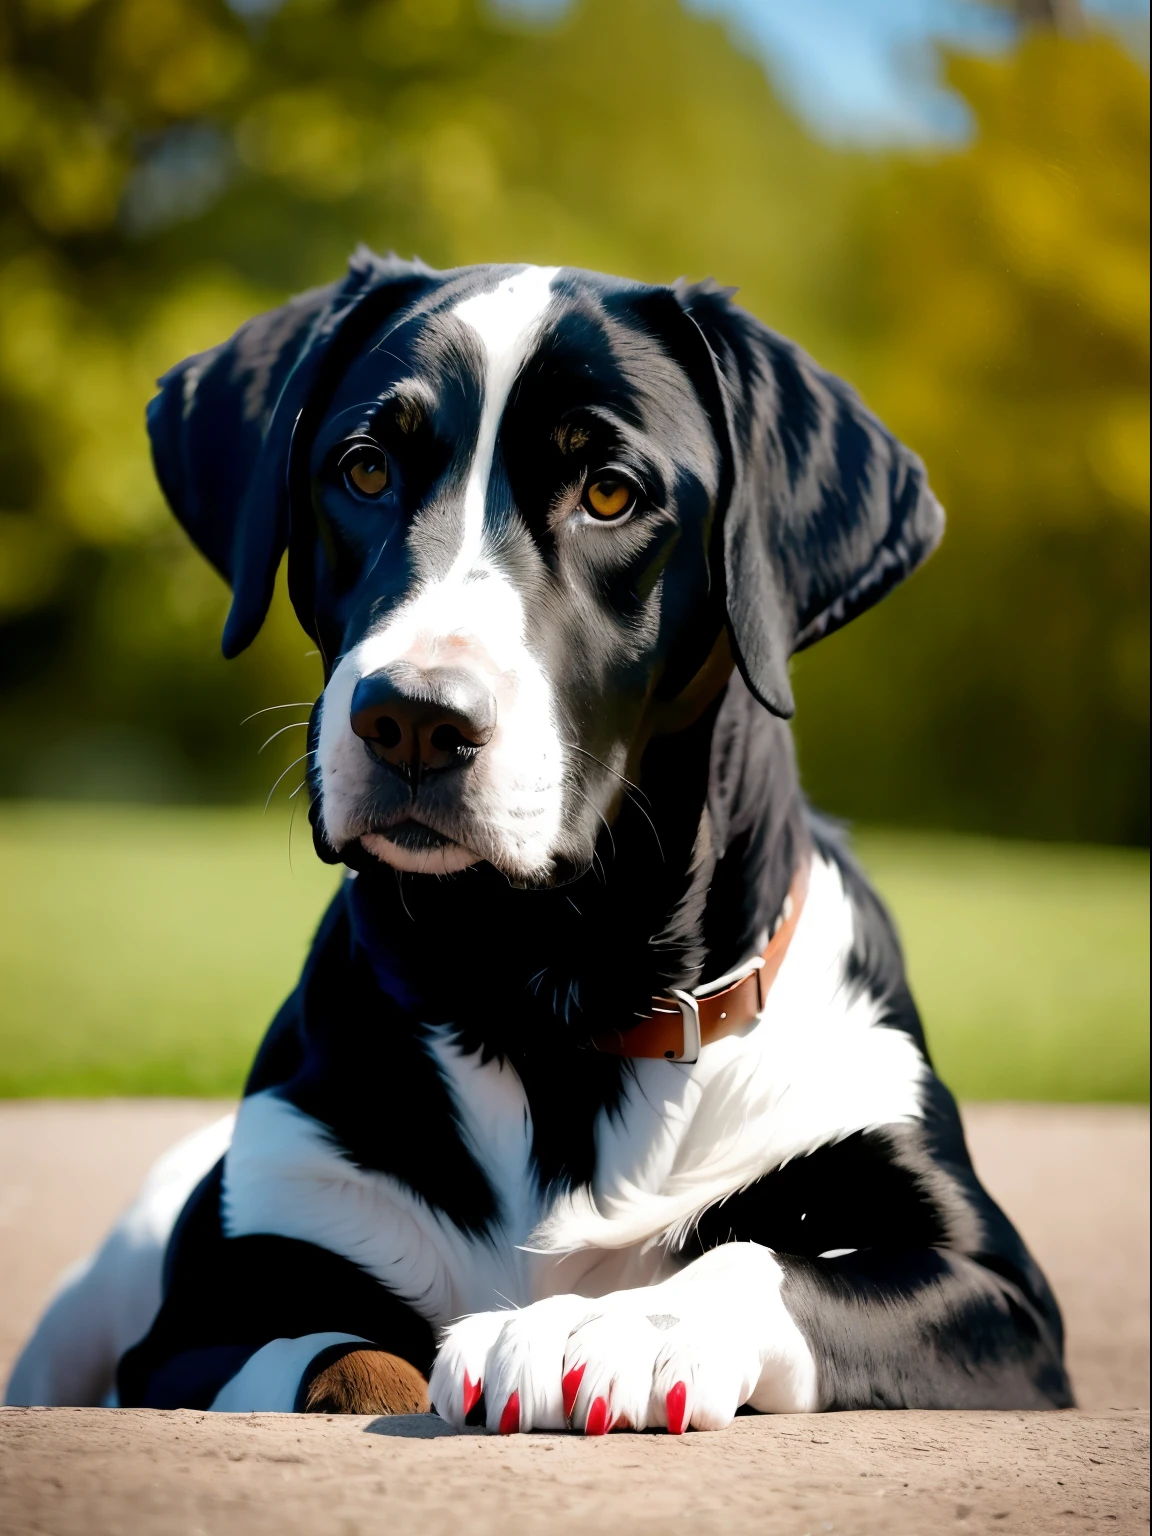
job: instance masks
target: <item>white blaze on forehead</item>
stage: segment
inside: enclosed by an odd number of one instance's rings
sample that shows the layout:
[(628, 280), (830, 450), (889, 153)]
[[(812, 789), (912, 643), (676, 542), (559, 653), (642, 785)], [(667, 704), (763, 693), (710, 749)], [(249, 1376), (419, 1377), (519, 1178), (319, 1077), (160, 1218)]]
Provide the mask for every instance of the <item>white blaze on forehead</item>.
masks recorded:
[(480, 340), (484, 353), (483, 403), (473, 460), (464, 494), (464, 521), (461, 545), (456, 557), (454, 574), (466, 573), (478, 557), (482, 546), (486, 500), (498, 429), (511, 388), (528, 354), (551, 295), (551, 285), (560, 268), (528, 266), (505, 279), (492, 290), (466, 299), (454, 307), (452, 313), (472, 330)]
[[(537, 875), (548, 867), (560, 830), (563, 804), (564, 758), (548, 675), (527, 644), (523, 599), (510, 579), (483, 559), (485, 508), (499, 426), (513, 385), (536, 340), (559, 268), (526, 267), (503, 279), (493, 290), (463, 300), (450, 311), (476, 336), (483, 355), (483, 394), (479, 423), (463, 497), (463, 533), (451, 568), (437, 579), (415, 584), (409, 596), (341, 658), (324, 692), (317, 749), (322, 789), (322, 813), (327, 834), (336, 846), (374, 831), (366, 821), (376, 771), (350, 726), (351, 703), (358, 680), (403, 658), (420, 668), (449, 663), (471, 667), (492, 690), (497, 705), (497, 730), (470, 774), (461, 801), (461, 837), (472, 824), (488, 858), (516, 874)], [(368, 842), (369, 851), (387, 859), (387, 850)]]

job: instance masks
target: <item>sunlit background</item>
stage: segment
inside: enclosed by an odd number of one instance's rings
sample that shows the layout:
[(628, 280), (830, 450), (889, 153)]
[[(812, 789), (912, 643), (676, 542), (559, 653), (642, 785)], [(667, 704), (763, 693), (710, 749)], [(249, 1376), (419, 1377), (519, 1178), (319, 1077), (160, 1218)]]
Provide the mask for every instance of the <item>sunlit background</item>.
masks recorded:
[(151, 474), (141, 418), (158, 373), (294, 291), (336, 277), (357, 241), (443, 266), (481, 260), (577, 264), (655, 281), (711, 275), (850, 381), (924, 460), (951, 519), (943, 549), (912, 583), (795, 665), (800, 763), (811, 798), (859, 826), (862, 852), (898, 915), (943, 1071), (969, 1095), (1126, 1098), (1146, 1096), (1148, 757), (1148, 6), (1142, 0), (500, 0), (9, 0), (0, 16), (0, 794), (0, 1092), (232, 1091), (279, 995), (289, 986), (332, 875), (314, 864), (302, 814), (289, 832), (302, 730), (291, 729), (261, 752), (265, 706), (314, 697), (318, 667), (284, 600), (248, 655), (225, 665), (218, 652), (227, 594), (167, 513)]

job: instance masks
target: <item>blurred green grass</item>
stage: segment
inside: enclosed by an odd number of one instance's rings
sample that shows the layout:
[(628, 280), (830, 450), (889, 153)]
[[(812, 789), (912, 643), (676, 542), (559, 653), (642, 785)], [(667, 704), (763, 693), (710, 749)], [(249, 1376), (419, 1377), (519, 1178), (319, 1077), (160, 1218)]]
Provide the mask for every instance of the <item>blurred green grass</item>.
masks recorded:
[(1149, 952), (1149, 860), (1147, 851), (1003, 841), (981, 838), (860, 829), (855, 850), (897, 919), (911, 978), (937, 1071), (959, 1097), (974, 1099), (1040, 1099), (1070, 1101), (1148, 1101)]
[[(288, 818), (280, 812), (26, 804), (0, 806), (0, 1095), (231, 1094), (238, 1090), (260, 1036), (297, 973), (312, 929), (335, 880), (315, 859), (303, 816), (297, 818), (290, 864)], [(997, 842), (974, 838), (864, 830), (856, 838), (858, 853), (898, 918), (934, 1058), (944, 1079), (961, 1097), (1144, 1101), (1148, 1086), (1148, 855), (1137, 851)]]

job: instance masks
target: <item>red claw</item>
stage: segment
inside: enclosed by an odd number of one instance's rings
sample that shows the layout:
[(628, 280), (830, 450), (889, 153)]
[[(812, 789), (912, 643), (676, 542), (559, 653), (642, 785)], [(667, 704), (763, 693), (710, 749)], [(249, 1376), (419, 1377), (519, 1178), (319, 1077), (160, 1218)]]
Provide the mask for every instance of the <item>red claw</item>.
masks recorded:
[(602, 1397), (596, 1397), (590, 1407), (585, 1432), (588, 1436), (598, 1436), (606, 1434), (608, 1427), (608, 1408), (607, 1401)]
[(682, 1382), (676, 1382), (666, 1395), (666, 1408), (667, 1426), (669, 1433), (677, 1435), (682, 1434), (684, 1430), (684, 1419), (686, 1404), (686, 1385)]
[(518, 1391), (513, 1391), (508, 1400), (502, 1413), (499, 1425), (499, 1433), (503, 1435), (518, 1433), (520, 1426), (520, 1401)]
[(478, 1402), (482, 1389), (482, 1380), (473, 1382), (466, 1371), (464, 1375), (463, 1400), (463, 1412), (465, 1419)]
[(562, 1383), (563, 1408), (565, 1417), (570, 1419), (586, 1366), (582, 1364), (574, 1367), (563, 1376)]

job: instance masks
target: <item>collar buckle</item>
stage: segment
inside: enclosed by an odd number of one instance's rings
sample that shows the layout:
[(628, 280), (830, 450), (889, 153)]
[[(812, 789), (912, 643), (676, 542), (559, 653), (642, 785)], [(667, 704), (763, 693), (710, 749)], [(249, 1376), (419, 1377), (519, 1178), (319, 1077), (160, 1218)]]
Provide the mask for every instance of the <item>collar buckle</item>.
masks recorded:
[(698, 1061), (702, 1047), (702, 1042), (698, 1001), (692, 994), (678, 989), (671, 989), (669, 995), (676, 1003), (680, 1010), (683, 1033), (683, 1052), (678, 1056), (667, 1050), (664, 1054), (665, 1058), (682, 1064), (692, 1064)]

